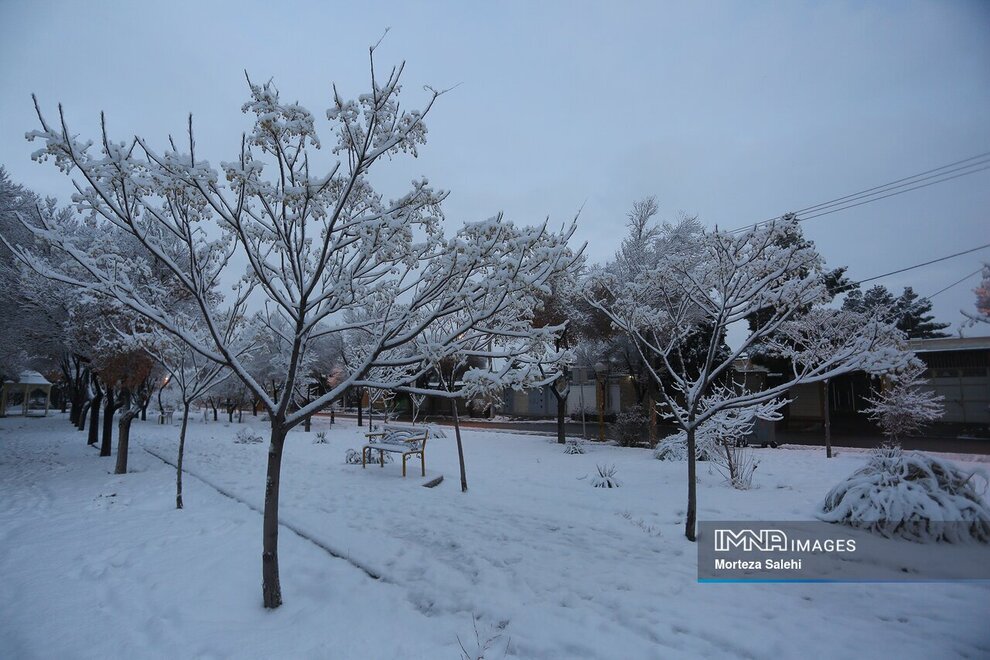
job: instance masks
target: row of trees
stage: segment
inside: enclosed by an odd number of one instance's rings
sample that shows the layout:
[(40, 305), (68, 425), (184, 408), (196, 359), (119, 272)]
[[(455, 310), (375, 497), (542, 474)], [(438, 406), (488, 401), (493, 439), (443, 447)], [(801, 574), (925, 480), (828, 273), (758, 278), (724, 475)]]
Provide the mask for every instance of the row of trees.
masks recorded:
[[(696, 515), (695, 442), (699, 428), (720, 419), (770, 417), (786, 402), (787, 389), (859, 369), (876, 372), (900, 369), (906, 361), (897, 344), (904, 335), (880, 312), (829, 306), (843, 273), (829, 270), (792, 217), (736, 234), (706, 229), (694, 218), (659, 225), (652, 198), (634, 205), (627, 239), (611, 263), (584, 271), (580, 249), (569, 246), (576, 225), (519, 227), (498, 215), (445, 235), (441, 206), (446, 194), (421, 178), (391, 198), (376, 189), (371, 175), (384, 160), (415, 155), (427, 139), (425, 119), (443, 92), (428, 88), (422, 108), (410, 111), (399, 104), (403, 65), (380, 75), (371, 48), (371, 87), (352, 101), (334, 90), (323, 131), (316, 116), (298, 104), (284, 102), (274, 84), (248, 82), (249, 97), (242, 110), (254, 119), (232, 159), (215, 166), (198, 156), (191, 116), (183, 140), (168, 139), (160, 148), (142, 136), (116, 141), (103, 118), (96, 140), (82, 140), (70, 129), (62, 108), (51, 122), (35, 101), (40, 128), (28, 134), (41, 145), (34, 158), (50, 162), (71, 177), (76, 190), (69, 210), (16, 194), (1, 237), (11, 253), (4, 258), (26, 292), (16, 308), (44, 298), (31, 285), (59, 297), (57, 351), (74, 390), (72, 420), (84, 420), (88, 411), (124, 406), (118, 455), (126, 453), (126, 429), (166, 372), (181, 392), (180, 466), (190, 404), (212, 390), (234, 384), (271, 419), (263, 525), (262, 590), (266, 608), (282, 604), (278, 564), (278, 512), (282, 457), (288, 431), (356, 388), (450, 398), (489, 398), (506, 389), (554, 385), (561, 431), (568, 387), (567, 363), (617, 358), (626, 363), (642, 396), (656, 400), (658, 411), (687, 432), (689, 502), (684, 533), (693, 541)], [(733, 363), (745, 354), (785, 362), (790, 372), (781, 384), (757, 392), (733, 380)], [(306, 380), (313, 371), (331, 374), (312, 397)], [(742, 342), (730, 349), (725, 336), (733, 327), (748, 328)], [(117, 370), (103, 355), (127, 356)], [(177, 507), (182, 507), (181, 468), (177, 473)], [(54, 288), (31, 274), (63, 285)], [(23, 350), (39, 350), (28, 338)], [(321, 157), (324, 145), (336, 159)]]
[[(327, 116), (330, 132), (318, 132), (316, 118), (299, 104), (283, 102), (274, 83), (249, 84), (249, 99), (242, 108), (255, 119), (233, 159), (216, 167), (197, 157), (192, 118), (182, 147), (171, 138), (161, 150), (142, 137), (115, 142), (104, 121), (96, 142), (78, 139), (61, 111), (53, 124), (38, 110), (40, 128), (29, 136), (43, 145), (35, 158), (50, 161), (74, 178), (73, 214), (18, 215), (36, 242), (3, 238), (15, 256), (37, 274), (69, 286), (121, 312), (111, 322), (117, 335), (137, 337), (151, 333), (174, 343), (179, 352), (226, 368), (259, 401), (271, 421), (264, 509), (262, 571), (264, 606), (277, 608), (282, 601), (278, 567), (278, 509), (282, 454), (288, 431), (356, 386), (424, 394), (418, 382), (444, 361), (478, 359), (490, 367), (471, 368), (434, 395), (472, 398), (497, 387), (538, 385), (553, 379), (565, 354), (554, 346), (561, 326), (533, 327), (531, 321), (539, 296), (547, 292), (547, 283), (574, 271), (579, 255), (567, 245), (575, 227), (518, 227), (500, 217), (466, 225), (450, 237), (444, 236), (440, 204), (446, 195), (422, 178), (391, 199), (376, 190), (369, 175), (380, 160), (415, 154), (426, 138), (425, 118), (441, 93), (431, 89), (421, 110), (407, 110), (398, 104), (402, 65), (383, 76), (374, 67), (373, 48), (370, 91), (350, 101), (335, 91)], [(346, 368), (339, 383), (301, 407), (293, 406), (294, 396), (322, 342), (336, 340), (345, 348)], [(282, 349), (271, 355), (280, 397), (259, 381), (246, 362), (259, 353), (259, 336), (253, 318)], [(322, 168), (318, 150), (325, 140), (338, 161)], [(228, 277), (234, 270), (242, 273), (232, 286)]]

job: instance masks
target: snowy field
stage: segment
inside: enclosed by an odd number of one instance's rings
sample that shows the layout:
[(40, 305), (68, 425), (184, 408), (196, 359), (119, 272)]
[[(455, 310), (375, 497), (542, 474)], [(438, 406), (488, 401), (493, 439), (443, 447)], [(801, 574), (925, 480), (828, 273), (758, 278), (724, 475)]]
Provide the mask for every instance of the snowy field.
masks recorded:
[[(685, 465), (655, 461), (647, 451), (593, 446), (583, 455), (567, 455), (544, 437), (469, 430), (464, 435), (470, 492), (460, 494), (453, 438), (430, 440), (427, 449), (428, 476), (445, 475), (437, 489), (422, 488), (418, 460), (403, 481), (398, 462), (366, 468), (344, 464), (344, 453), (364, 439), (351, 419), (328, 431), (328, 444), (313, 444), (314, 433), (329, 426), (319, 419), (312, 434), (290, 432), (282, 473), (282, 519), (299, 534), (282, 527), (280, 553), (284, 606), (272, 612), (262, 609), (260, 583), (261, 515), (267, 444), (235, 444), (235, 433), (249, 423), (264, 433), (263, 422), (191, 424), (187, 445), (184, 511), (174, 510), (174, 469), (152, 454), (174, 461), (178, 429), (137, 422), (132, 432), (131, 474), (114, 476), (112, 459), (101, 459), (61, 414), (47, 419), (0, 419), (0, 568), (5, 592), (0, 609), (0, 658), (459, 658), (463, 647), (475, 658), (487, 642), (487, 658), (876, 657), (893, 658), (990, 657), (990, 584), (697, 584), (695, 546), (682, 537)], [(699, 519), (808, 520), (828, 489), (859, 466), (865, 454), (845, 451), (829, 462), (819, 450), (756, 450), (761, 459), (753, 491), (734, 491), (700, 465)], [(623, 487), (611, 490), (591, 487), (596, 464), (614, 464)]]

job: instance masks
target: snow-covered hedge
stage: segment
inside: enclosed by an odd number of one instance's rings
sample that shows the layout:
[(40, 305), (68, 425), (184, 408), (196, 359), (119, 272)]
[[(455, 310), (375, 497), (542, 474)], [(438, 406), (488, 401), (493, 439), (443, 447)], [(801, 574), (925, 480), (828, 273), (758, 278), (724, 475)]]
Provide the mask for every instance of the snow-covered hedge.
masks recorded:
[(862, 528), (889, 538), (898, 537), (921, 542), (943, 541), (958, 542), (973, 540), (990, 543), (990, 509), (981, 495), (986, 492), (987, 479), (985, 471), (979, 469), (968, 472), (947, 461), (915, 452), (904, 453), (899, 447), (884, 447), (874, 451), (868, 463), (830, 491), (826, 497), (819, 516), (822, 520)]
[[(653, 457), (659, 460), (676, 461), (687, 461), (687, 437), (685, 432), (680, 431), (661, 440), (653, 451)], [(712, 446), (708, 443), (696, 441), (696, 458), (700, 461), (706, 461), (711, 459), (710, 452)]]

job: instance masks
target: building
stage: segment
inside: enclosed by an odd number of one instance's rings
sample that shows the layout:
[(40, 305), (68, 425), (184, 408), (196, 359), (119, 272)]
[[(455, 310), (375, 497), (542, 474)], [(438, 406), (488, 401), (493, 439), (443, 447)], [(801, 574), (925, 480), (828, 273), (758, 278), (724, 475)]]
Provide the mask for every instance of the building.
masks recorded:
[(945, 413), (942, 422), (967, 425), (990, 426), (990, 337), (970, 337), (964, 338), (924, 339), (909, 341), (909, 348), (923, 360), (928, 368), (925, 374), (935, 392), (944, 397)]
[[(926, 376), (932, 389), (943, 398), (945, 412), (940, 425), (972, 429), (990, 427), (990, 337), (915, 339), (908, 341), (908, 346), (927, 366)], [(833, 426), (852, 428), (865, 426), (863, 411), (870, 405), (867, 400), (880, 382), (861, 371), (834, 378), (828, 385), (830, 408)], [(825, 386), (822, 382), (795, 386), (789, 393), (791, 402), (784, 411), (786, 427), (793, 430), (820, 427), (824, 419)]]

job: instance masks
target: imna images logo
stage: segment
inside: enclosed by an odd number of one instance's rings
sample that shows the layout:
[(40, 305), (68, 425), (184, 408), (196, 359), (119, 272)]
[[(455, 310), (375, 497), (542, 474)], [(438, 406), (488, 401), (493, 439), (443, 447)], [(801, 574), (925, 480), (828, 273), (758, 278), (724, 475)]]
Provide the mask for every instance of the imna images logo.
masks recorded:
[(783, 531), (774, 529), (748, 530), (741, 530), (737, 531), (726, 529), (715, 529), (715, 552), (728, 552), (735, 548), (740, 549), (745, 552), (758, 551), (768, 552), (773, 551), (784, 551), (788, 549), (787, 536)]
[(747, 552), (855, 552), (857, 542), (853, 539), (805, 539), (789, 539), (786, 533), (779, 529), (735, 529), (714, 529), (715, 552), (729, 552), (736, 550)]

